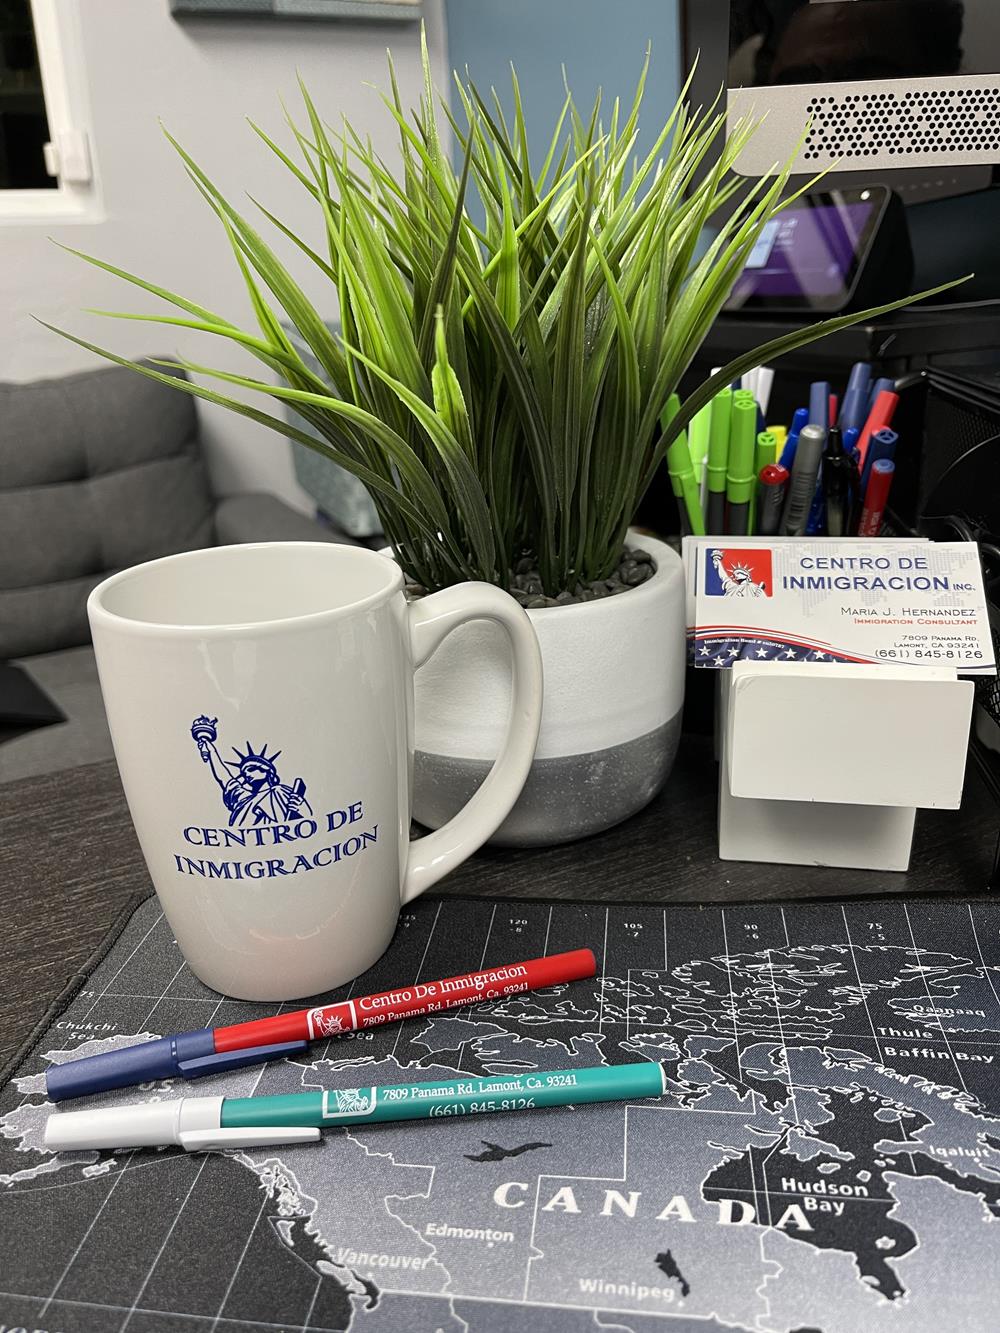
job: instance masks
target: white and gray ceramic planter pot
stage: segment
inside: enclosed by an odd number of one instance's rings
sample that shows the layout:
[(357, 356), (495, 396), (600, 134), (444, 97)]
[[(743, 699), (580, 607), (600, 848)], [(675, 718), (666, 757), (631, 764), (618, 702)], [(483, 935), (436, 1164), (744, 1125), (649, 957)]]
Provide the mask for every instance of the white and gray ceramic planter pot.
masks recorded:
[[(685, 673), (685, 614), (683, 569), (680, 557), (666, 545), (645, 536), (629, 539), (654, 555), (656, 575), (627, 593), (588, 603), (529, 611), (542, 651), (545, 689), (541, 730), (535, 760), (519, 801), (491, 841), (493, 845), (528, 847), (568, 842), (610, 828), (644, 807), (662, 787), (673, 763), (680, 735)], [(414, 818), (435, 829), (452, 817), (482, 782), (500, 748), (510, 705), (510, 655), (500, 628), (481, 621), (456, 630), (415, 676)]]

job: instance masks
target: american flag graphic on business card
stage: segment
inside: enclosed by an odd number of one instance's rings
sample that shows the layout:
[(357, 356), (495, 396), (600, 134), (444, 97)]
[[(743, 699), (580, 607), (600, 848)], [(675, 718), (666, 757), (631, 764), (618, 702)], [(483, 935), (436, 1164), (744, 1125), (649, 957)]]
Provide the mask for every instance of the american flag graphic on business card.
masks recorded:
[(838, 651), (828, 644), (736, 626), (701, 627), (688, 638), (688, 661), (697, 668), (726, 669), (738, 661), (763, 661), (823, 663), (872, 663), (875, 659)]

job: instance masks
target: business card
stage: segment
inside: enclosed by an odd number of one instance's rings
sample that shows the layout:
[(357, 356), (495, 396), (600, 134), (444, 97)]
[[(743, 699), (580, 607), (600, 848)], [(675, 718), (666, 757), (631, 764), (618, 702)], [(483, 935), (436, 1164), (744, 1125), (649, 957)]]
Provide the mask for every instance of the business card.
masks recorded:
[(688, 645), (690, 658), (697, 667), (725, 670), (738, 660), (952, 666), (962, 675), (995, 675), (996, 663), (978, 549), (974, 543), (936, 543), (904, 540), (692, 538), (683, 540), (688, 594)]

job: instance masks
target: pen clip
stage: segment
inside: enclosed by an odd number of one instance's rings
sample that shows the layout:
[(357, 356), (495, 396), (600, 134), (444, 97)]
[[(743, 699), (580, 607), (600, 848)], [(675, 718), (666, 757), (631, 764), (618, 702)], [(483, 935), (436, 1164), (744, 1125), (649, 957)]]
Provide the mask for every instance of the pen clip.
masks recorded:
[(184, 1077), (190, 1079), (269, 1061), (304, 1051), (308, 1045), (307, 1041), (299, 1040), (285, 1043), (242, 1048), (181, 1061), (177, 1062), (177, 1071)]
[(319, 1141), (321, 1134), (319, 1127), (296, 1126), (247, 1126), (238, 1128), (226, 1128), (183, 1131), (178, 1135), (178, 1143), (188, 1152), (286, 1144), (296, 1144)]

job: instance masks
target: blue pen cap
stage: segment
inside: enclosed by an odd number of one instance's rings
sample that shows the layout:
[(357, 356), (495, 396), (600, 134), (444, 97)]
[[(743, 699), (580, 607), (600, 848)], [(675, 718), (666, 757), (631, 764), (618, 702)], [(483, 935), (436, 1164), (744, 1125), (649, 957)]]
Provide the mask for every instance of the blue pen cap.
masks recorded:
[(779, 461), (782, 466), (791, 471), (793, 465), (799, 437), (801, 431), (809, 422), (809, 409), (804, 407), (796, 409), (785, 446)]
[(46, 1071), (46, 1087), (49, 1100), (55, 1102), (158, 1079), (178, 1077), (181, 1073), (179, 1066), (183, 1061), (214, 1055), (214, 1041), (212, 1029), (206, 1028), (158, 1039), (52, 1066)]
[(863, 427), (868, 415), (868, 401), (871, 384), (871, 365), (861, 362), (852, 368), (847, 389), (841, 409), (839, 423), (843, 430)]
[(862, 492), (867, 486), (873, 464), (879, 460), (885, 459), (894, 461), (899, 436), (896, 432), (888, 427), (873, 434), (870, 440), (861, 477)]
[(824, 430), (829, 430), (830, 424), (830, 402), (831, 390), (829, 382), (814, 382), (810, 387), (809, 412), (809, 425), (820, 427)]
[(304, 1039), (269, 1045), (242, 1048), (215, 1053), (213, 1029), (202, 1029), (158, 1039), (51, 1067), (46, 1075), (47, 1096), (53, 1102), (147, 1082), (156, 1079), (177, 1078), (194, 1079), (301, 1053), (309, 1043)]

